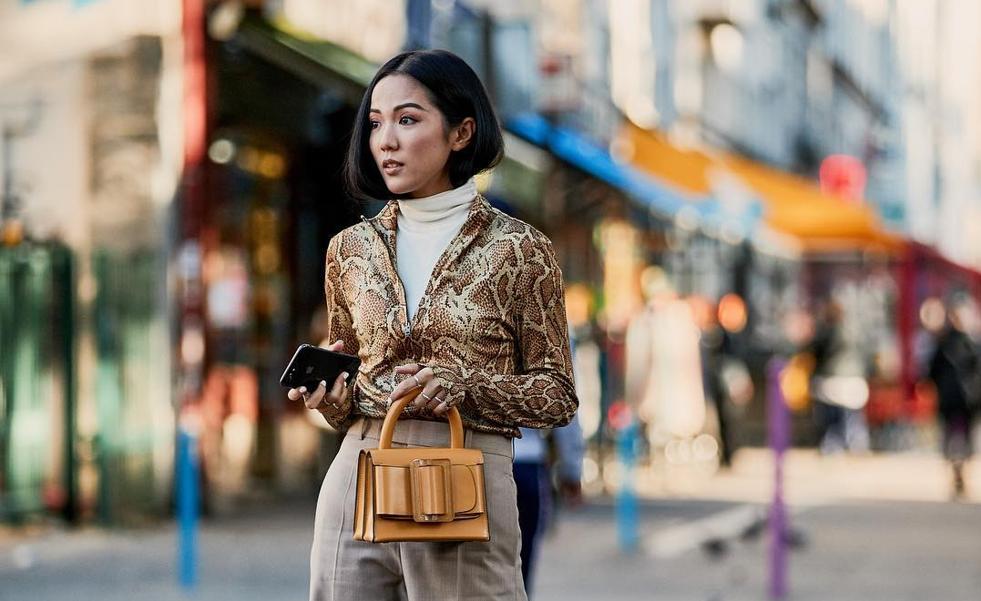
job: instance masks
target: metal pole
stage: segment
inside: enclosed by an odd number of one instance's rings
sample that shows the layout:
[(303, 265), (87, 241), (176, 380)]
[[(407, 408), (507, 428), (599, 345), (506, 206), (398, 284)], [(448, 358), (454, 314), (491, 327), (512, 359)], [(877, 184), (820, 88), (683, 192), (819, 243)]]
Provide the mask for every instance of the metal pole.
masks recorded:
[(75, 294), (75, 260), (71, 250), (66, 247), (57, 247), (55, 273), (61, 276), (61, 281), (66, 285), (61, 290), (62, 301), (61, 312), (64, 320), (61, 335), (64, 364), (65, 423), (64, 427), (65, 443), (65, 456), (64, 483), (66, 494), (63, 515), (67, 523), (75, 525), (78, 521), (78, 485), (76, 440), (77, 418), (77, 393), (75, 319), (76, 315)]
[(637, 548), (639, 540), (638, 527), (638, 511), (637, 500), (633, 487), (633, 473), (635, 458), (635, 442), (637, 430), (637, 421), (631, 416), (628, 423), (619, 433), (617, 446), (622, 472), (622, 478), (616, 500), (616, 514), (619, 546), (622, 551), (628, 553), (634, 552)]
[(177, 466), (177, 508), (179, 527), (178, 562), (178, 572), (180, 585), (186, 591), (194, 591), (198, 581), (198, 555), (197, 536), (199, 495), (198, 488), (197, 436), (182, 424), (178, 431)]
[[(184, 154), (181, 205), (178, 209), (179, 219), (178, 235), (180, 241), (178, 263), (180, 286), (179, 308), (180, 314), (176, 348), (183, 349), (185, 336), (202, 336), (203, 313), (200, 241), (205, 189), (202, 181), (208, 133), (205, 20), (205, 0), (183, 0), (184, 85)], [(197, 533), (199, 505), (199, 484), (198, 439), (196, 430), (192, 429), (193, 406), (197, 400), (201, 379), (201, 356), (187, 357), (178, 349), (179, 381), (176, 395), (178, 407), (177, 455), (175, 459), (175, 482), (179, 531), (178, 550), (178, 574), (180, 586), (187, 591), (194, 590), (198, 580), (198, 560)]]
[(787, 542), (787, 519), (783, 493), (783, 462), (784, 454), (789, 444), (790, 425), (789, 414), (781, 386), (781, 376), (786, 365), (786, 361), (774, 357), (769, 363), (767, 369), (768, 397), (768, 427), (769, 441), (774, 460), (774, 493), (769, 515), (768, 525), (770, 545), (769, 562), (769, 593), (771, 600), (785, 600), (787, 593), (787, 571), (788, 565)]

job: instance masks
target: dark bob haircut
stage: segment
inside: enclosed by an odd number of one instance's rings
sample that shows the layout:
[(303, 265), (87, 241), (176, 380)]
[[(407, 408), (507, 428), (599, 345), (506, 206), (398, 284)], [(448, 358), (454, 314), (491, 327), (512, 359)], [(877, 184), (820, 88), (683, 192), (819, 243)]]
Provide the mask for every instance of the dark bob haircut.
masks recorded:
[(454, 54), (444, 50), (416, 50), (402, 53), (389, 60), (378, 70), (364, 94), (355, 120), (344, 169), (344, 179), (350, 194), (360, 200), (376, 199), (381, 200), (394, 197), (388, 189), (371, 154), (369, 143), (369, 113), (373, 91), (379, 81), (388, 75), (401, 74), (413, 78), (423, 86), (429, 98), (442, 114), (447, 128), (455, 127), (469, 116), (475, 120), (474, 136), (464, 149), (452, 153), (448, 161), (450, 182), (454, 188), (463, 185), (470, 177), (497, 164), (503, 156), (503, 138), (499, 122), (483, 85), (476, 74), (466, 62)]

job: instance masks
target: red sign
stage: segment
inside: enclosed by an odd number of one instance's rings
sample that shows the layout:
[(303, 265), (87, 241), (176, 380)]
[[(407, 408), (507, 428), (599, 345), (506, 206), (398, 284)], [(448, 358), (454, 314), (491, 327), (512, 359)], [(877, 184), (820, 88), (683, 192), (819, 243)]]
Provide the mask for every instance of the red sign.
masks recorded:
[(826, 157), (822, 162), (819, 173), (820, 187), (822, 191), (827, 194), (850, 200), (859, 201), (863, 198), (866, 181), (866, 170), (860, 159), (847, 155), (838, 154)]

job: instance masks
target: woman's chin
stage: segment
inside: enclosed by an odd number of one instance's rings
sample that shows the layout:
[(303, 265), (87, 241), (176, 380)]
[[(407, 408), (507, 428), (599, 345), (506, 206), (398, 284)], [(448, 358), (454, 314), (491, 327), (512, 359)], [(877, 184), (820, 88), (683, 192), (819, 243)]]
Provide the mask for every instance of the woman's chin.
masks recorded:
[(404, 180), (404, 179), (395, 177), (397, 178), (385, 179), (386, 186), (392, 196), (401, 196), (412, 192), (415, 188), (411, 183)]

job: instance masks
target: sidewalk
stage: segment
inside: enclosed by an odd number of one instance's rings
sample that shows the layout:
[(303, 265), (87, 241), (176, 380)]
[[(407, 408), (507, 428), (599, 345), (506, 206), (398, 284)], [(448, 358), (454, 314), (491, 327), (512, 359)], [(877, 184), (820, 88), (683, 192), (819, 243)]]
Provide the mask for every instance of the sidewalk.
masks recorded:
[[(977, 601), (981, 587), (981, 512), (975, 505), (903, 503), (862, 503), (809, 508), (792, 519), (794, 527), (806, 537), (807, 545), (790, 556), (789, 601)], [(712, 553), (700, 548), (672, 558), (655, 558), (645, 550), (627, 556), (618, 551), (611, 508), (592, 507), (580, 514), (569, 514), (546, 543), (536, 588), (536, 601), (603, 599), (675, 601), (759, 601), (766, 599), (768, 542), (765, 532), (756, 538), (728, 540), (723, 551)], [(654, 521), (643, 520), (645, 540), (657, 540), (663, 529)]]
[[(821, 456), (816, 450), (792, 449), (786, 453), (784, 461), (785, 498), (788, 503), (796, 505), (811, 505), (850, 501), (885, 501), (948, 502), (951, 496), (951, 473), (948, 465), (938, 453), (906, 453)], [(649, 498), (689, 498), (723, 500), (752, 503), (769, 503), (773, 495), (774, 466), (772, 453), (766, 448), (745, 448), (738, 451), (729, 470), (721, 471), (695, 465), (670, 465), (663, 461), (635, 471), (635, 485), (639, 495)], [(981, 457), (976, 457), (964, 467), (968, 488), (966, 502), (981, 503)]]

